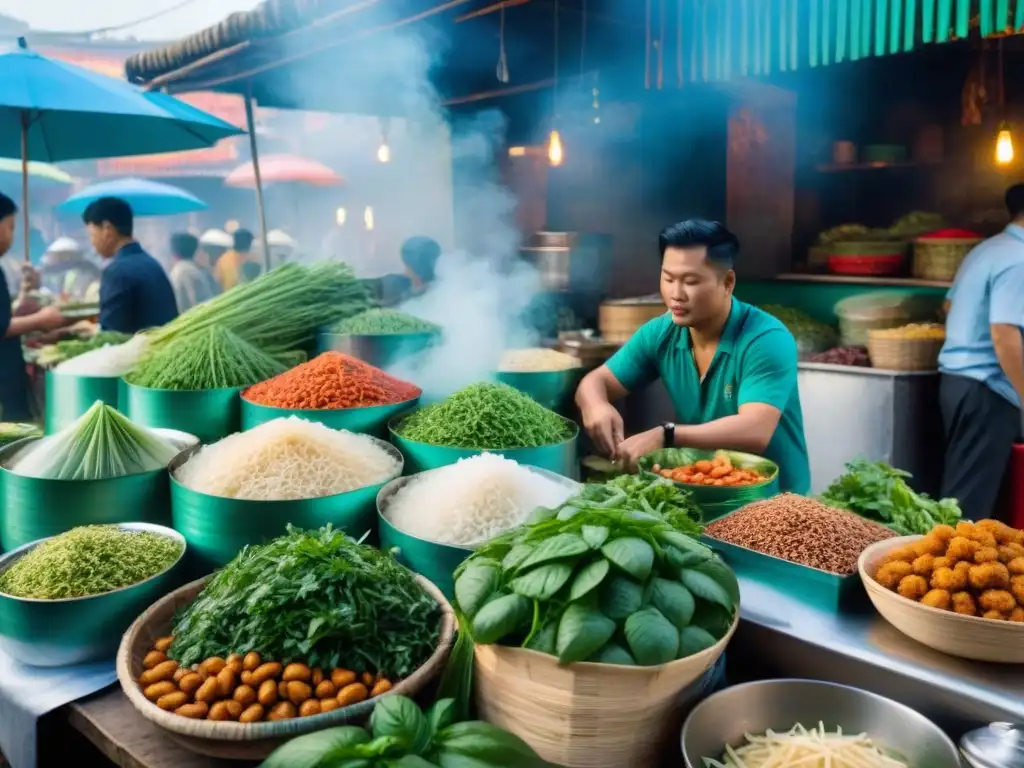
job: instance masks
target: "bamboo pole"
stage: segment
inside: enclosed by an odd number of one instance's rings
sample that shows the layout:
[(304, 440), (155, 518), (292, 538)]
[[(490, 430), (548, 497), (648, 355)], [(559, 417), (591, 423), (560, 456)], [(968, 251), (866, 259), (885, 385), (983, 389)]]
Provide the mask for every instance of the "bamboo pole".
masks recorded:
[(264, 273), (270, 272), (270, 258), (268, 240), (268, 235), (261, 175), (259, 165), (255, 120), (251, 87), (246, 94), (244, 102), (249, 140), (251, 160), (253, 166), (256, 197), (262, 247)]

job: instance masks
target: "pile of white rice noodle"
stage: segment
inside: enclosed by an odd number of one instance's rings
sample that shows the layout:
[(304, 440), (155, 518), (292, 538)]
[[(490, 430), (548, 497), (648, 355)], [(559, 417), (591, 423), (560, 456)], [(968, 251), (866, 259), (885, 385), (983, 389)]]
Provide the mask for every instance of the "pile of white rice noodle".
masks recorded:
[(536, 507), (557, 507), (577, 492), (570, 483), (559, 483), (511, 460), (495, 454), (484, 453), (418, 476), (402, 487), (391, 499), (385, 510), (386, 517), (396, 528), (415, 537), (442, 544), (473, 547), (524, 523)]
[(543, 372), (567, 370), (580, 367), (581, 361), (574, 356), (551, 349), (543, 348), (510, 349), (503, 353), (499, 368), (500, 372)]
[(270, 421), (248, 431), (231, 435), (196, 452), (176, 473), (176, 480), (194, 491), (220, 497), (254, 500), (288, 500), (318, 498), (333, 495), (384, 482), (400, 474), (400, 462), (370, 437), (343, 430), (333, 430), (321, 424), (291, 416)]
[(146, 350), (148, 339), (144, 334), (138, 334), (122, 344), (104, 346), (82, 354), (61, 363), (54, 368), (54, 373), (68, 375), (118, 378), (127, 374), (136, 366)]

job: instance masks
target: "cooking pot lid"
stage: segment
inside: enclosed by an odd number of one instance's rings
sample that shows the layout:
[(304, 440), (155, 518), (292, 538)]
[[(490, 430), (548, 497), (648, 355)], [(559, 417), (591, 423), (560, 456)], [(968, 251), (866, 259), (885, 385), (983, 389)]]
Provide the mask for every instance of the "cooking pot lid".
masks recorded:
[(970, 732), (964, 735), (960, 743), (961, 752), (972, 768), (1024, 768), (1024, 725), (997, 722)]

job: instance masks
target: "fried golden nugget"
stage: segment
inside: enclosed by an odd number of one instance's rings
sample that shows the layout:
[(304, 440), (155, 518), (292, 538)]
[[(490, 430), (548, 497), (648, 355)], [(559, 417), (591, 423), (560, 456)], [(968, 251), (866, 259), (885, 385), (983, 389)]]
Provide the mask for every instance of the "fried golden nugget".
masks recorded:
[(981, 610), (986, 612), (991, 611), (998, 611), (1003, 614), (1009, 615), (1012, 610), (1017, 607), (1017, 603), (1012, 594), (1006, 590), (990, 589), (981, 593), (978, 598), (978, 604)]
[(929, 555), (937, 556), (945, 554), (947, 546), (947, 542), (931, 534), (929, 534), (923, 539), (911, 545), (918, 556), (931, 554)]
[(952, 526), (941, 524), (935, 527), (930, 533), (929, 535), (934, 536), (946, 542), (953, 538), (956, 534), (955, 530)]
[(952, 594), (952, 607), (953, 611), (959, 614), (971, 616), (977, 615), (977, 605), (973, 595), (965, 591), (961, 591)]
[(941, 589), (932, 589), (926, 593), (920, 602), (925, 605), (942, 610), (949, 610), (951, 606), (951, 594), (947, 590)]
[(993, 620), (1005, 621), (1007, 618), (1006, 616), (998, 611), (988, 611), (983, 614), (982, 618)]
[(934, 566), (935, 556), (931, 554), (922, 554), (912, 562), (913, 572), (919, 575), (927, 577), (932, 573)]
[(1009, 620), (1013, 622), (1024, 623), (1024, 607), (1018, 606), (1010, 613)]
[(968, 537), (976, 530), (976, 524), (973, 522), (965, 520), (961, 520), (955, 525), (955, 535)]
[(916, 601), (920, 600), (929, 590), (928, 583), (923, 576), (916, 575), (908, 575), (901, 580), (897, 588), (897, 592), (904, 597)]
[(1011, 592), (1019, 604), (1024, 605), (1024, 575), (1016, 575), (1011, 578), (1010, 589)]
[(953, 570), (959, 574), (961, 574), (965, 580), (968, 576), (969, 572), (973, 565), (970, 561), (959, 561), (953, 566)]
[(993, 535), (999, 544), (1003, 544), (1015, 541), (1016, 534), (1016, 530), (1004, 523), (997, 520), (987, 519), (976, 522), (976, 527), (983, 530)]
[(933, 564), (933, 570), (941, 568), (952, 568), (958, 562), (953, 558), (946, 556), (939, 556), (934, 559)]
[(938, 568), (932, 574), (930, 584), (933, 589), (941, 589), (953, 592), (957, 592), (963, 590), (967, 584), (967, 574), (950, 568)]
[(1020, 557), (1015, 557), (1007, 563), (1008, 572), (1012, 575), (1024, 575), (1024, 556)]
[(1014, 543), (1007, 543), (999, 546), (998, 549), (1000, 556), (1000, 560), (1004, 562), (1008, 562), (1019, 557), (1024, 557), (1024, 546)]
[(876, 574), (875, 579), (883, 586), (891, 590), (895, 590), (903, 578), (911, 574), (913, 570), (911, 563), (902, 560), (892, 561), (881, 566)]
[(975, 552), (974, 559), (975, 563), (979, 564), (989, 562), (999, 562), (999, 554), (998, 549), (994, 546), (983, 546)]
[(888, 563), (903, 561), (911, 564), (918, 555), (912, 545), (896, 548), (887, 554), (885, 562)]
[(960, 560), (973, 560), (974, 554), (979, 547), (978, 543), (968, 538), (959, 535), (950, 540), (946, 554), (947, 557), (951, 557)]
[(978, 590), (994, 589), (1001, 590), (1007, 589), (1009, 585), (1010, 574), (1006, 566), (997, 562), (988, 562), (980, 565), (972, 566), (969, 571), (968, 582), (973, 589)]

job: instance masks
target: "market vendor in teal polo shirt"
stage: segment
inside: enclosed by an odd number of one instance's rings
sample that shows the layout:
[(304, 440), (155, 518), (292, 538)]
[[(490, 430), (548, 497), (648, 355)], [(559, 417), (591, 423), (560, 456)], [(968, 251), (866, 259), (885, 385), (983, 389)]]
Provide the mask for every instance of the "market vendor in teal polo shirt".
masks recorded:
[[(776, 318), (733, 297), (736, 279), (733, 267), (739, 251), (738, 239), (719, 222), (693, 219), (666, 227), (658, 237), (662, 261), (660, 293), (669, 311), (643, 325), (607, 363), (585, 376), (575, 395), (585, 428), (598, 449), (613, 459), (632, 467), (640, 457), (671, 444), (698, 449), (729, 449), (765, 456), (780, 466), (780, 490), (804, 494), (810, 490), (810, 472), (797, 384), (797, 346), (791, 334)], [(622, 416), (611, 403), (661, 378), (675, 409), (675, 422), (626, 438)]]

